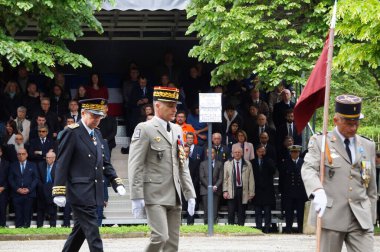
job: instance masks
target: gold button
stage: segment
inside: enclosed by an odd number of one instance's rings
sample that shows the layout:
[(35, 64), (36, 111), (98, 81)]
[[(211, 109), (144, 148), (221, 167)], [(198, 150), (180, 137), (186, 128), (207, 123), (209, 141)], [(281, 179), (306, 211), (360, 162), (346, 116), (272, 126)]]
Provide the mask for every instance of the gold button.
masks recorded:
[(95, 180), (95, 183), (97, 183), (97, 180)]
[(91, 157), (91, 154), (88, 154), (88, 157)]
[(352, 202), (352, 199), (349, 198), (348, 201), (351, 202)]
[(103, 167), (103, 171), (105, 169), (104, 165)]
[(353, 176), (348, 177), (352, 180), (353, 178)]
[(153, 180), (149, 179), (150, 182)]
[(349, 191), (352, 191), (352, 187), (349, 187)]
[(97, 170), (97, 167), (95, 167), (95, 170)]

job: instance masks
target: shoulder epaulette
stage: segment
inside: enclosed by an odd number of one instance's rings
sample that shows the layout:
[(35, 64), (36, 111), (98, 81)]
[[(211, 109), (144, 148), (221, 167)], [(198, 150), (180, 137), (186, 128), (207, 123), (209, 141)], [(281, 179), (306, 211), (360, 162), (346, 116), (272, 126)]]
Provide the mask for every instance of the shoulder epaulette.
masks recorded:
[(366, 136), (360, 135), (361, 137), (370, 141), (373, 141), (373, 139), (369, 138)]
[(79, 124), (77, 123), (76, 123), (66, 126), (71, 129), (75, 129), (75, 128), (79, 127)]

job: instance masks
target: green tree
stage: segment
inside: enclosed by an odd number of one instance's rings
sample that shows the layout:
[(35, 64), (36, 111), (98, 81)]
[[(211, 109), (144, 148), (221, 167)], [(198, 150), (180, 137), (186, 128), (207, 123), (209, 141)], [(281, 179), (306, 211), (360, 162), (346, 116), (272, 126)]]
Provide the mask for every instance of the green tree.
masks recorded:
[[(88, 27), (100, 33), (104, 32), (101, 25), (94, 15), (94, 11), (100, 10), (103, 0), (69, 0), (65, 1), (57, 0), (0, 0), (0, 53), (2, 60), (8, 61), (13, 68), (20, 64), (25, 64), (28, 69), (33, 69), (37, 67), (42, 73), (50, 77), (54, 77), (51, 68), (57, 65), (71, 65), (74, 69), (83, 66), (91, 66), (91, 62), (81, 55), (70, 52), (63, 41), (74, 41), (79, 37), (83, 35), (83, 27)], [(38, 30), (38, 35), (34, 40), (26, 41), (16, 40), (14, 35), (26, 28), (28, 24), (32, 24), (36, 26)], [(0, 62), (0, 72), (2, 69), (1, 60)]]
[[(253, 73), (257, 73), (269, 88), (278, 84), (281, 79), (285, 79), (291, 83), (304, 84), (319, 55), (328, 31), (333, 1), (324, 0), (320, 1), (282, 0), (265, 1), (259, 0), (193, 0), (187, 10), (188, 18), (196, 18), (188, 30), (188, 34), (196, 33), (200, 40), (199, 45), (193, 47), (189, 55), (202, 61), (217, 64), (212, 73), (212, 85), (226, 84), (228, 80), (244, 78)], [(365, 67), (371, 69), (365, 73), (371, 74), (380, 84), (376, 71), (380, 63), (379, 55), (380, 19), (380, 2), (376, 0), (353, 1), (349, 0), (339, 0), (338, 7), (337, 33), (334, 51), (337, 56), (334, 60), (334, 66), (345, 73), (361, 72)]]

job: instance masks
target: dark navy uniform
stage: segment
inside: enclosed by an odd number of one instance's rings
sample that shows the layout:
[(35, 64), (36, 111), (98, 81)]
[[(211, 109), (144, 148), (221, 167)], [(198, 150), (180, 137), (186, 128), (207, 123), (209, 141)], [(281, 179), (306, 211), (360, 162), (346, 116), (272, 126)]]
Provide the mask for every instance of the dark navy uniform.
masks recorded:
[(77, 124), (70, 126), (64, 131), (59, 145), (57, 165), (53, 190), (53, 196), (62, 196), (66, 195), (67, 199), (71, 206), (75, 221), (73, 229), (62, 251), (78, 251), (86, 237), (91, 251), (103, 251), (102, 244), (97, 223), (97, 216), (96, 212), (97, 206), (102, 206), (104, 202), (103, 176), (107, 177), (115, 191), (117, 186), (122, 185), (120, 177), (118, 178), (112, 165), (104, 157), (104, 147), (105, 143), (99, 130), (94, 129), (94, 138), (92, 139), (82, 121)]
[(302, 233), (304, 210), (304, 204), (307, 200), (307, 196), (301, 175), (301, 168), (304, 161), (300, 158), (295, 162), (291, 158), (287, 158), (283, 163), (281, 170), (281, 192), (283, 196), (285, 212), (286, 226), (285, 232), (291, 232), (294, 216), (294, 209), (297, 213), (297, 220), (298, 232)]

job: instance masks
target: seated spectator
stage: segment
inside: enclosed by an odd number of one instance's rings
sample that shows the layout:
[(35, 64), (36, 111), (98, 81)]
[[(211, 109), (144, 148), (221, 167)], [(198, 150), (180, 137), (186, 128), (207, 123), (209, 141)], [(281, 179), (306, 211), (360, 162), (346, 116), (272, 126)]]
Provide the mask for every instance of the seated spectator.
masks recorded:
[(107, 114), (108, 110), (108, 105), (104, 105), (104, 112), (106, 115), (100, 122), (98, 126), (104, 140), (107, 144), (109, 153), (109, 160), (111, 157), (112, 149), (116, 147), (116, 142), (115, 138), (117, 131), (117, 123), (116, 118)]
[[(254, 159), (255, 157), (254, 153), (254, 149), (252, 143), (247, 142), (247, 135), (244, 130), (238, 130), (237, 132), (237, 136), (238, 142), (232, 145), (239, 145), (240, 145), (243, 150), (243, 156), (244, 160), (250, 161)], [(232, 147), (233, 150), (233, 146)]]
[[(259, 145), (256, 149), (256, 158), (250, 162), (252, 162), (253, 172), (255, 180), (255, 196), (253, 200), (254, 207), (255, 211), (256, 223), (256, 228), (261, 229), (265, 233), (269, 233), (271, 224), (271, 210), (275, 203), (275, 193), (273, 179), (276, 170), (274, 161), (265, 155), (265, 149), (264, 145)], [(262, 213), (264, 210), (264, 224), (265, 222), (264, 230), (262, 227)]]
[(299, 157), (302, 147), (298, 145), (293, 145), (289, 147), (290, 154), (290, 158), (286, 158), (283, 164), (280, 168), (281, 194), (283, 194), (285, 213), (286, 224), (285, 233), (291, 233), (294, 217), (294, 211), (296, 211), (297, 219), (297, 229), (296, 233), (302, 233), (303, 229), (304, 208), (304, 204), (308, 199), (301, 175), (301, 170), (303, 162), (303, 159)]
[(191, 66), (189, 70), (189, 74), (186, 76), (182, 82), (182, 87), (184, 91), (186, 98), (185, 97), (185, 102), (187, 106), (191, 106), (192, 105), (190, 104), (199, 103), (199, 95), (197, 95), (203, 91), (207, 91), (205, 89), (207, 86), (207, 84), (203, 82), (203, 80), (199, 77), (197, 68), (195, 66)]
[(98, 73), (92, 73), (91, 76), (90, 82), (88, 86), (87, 88), (86, 86), (87, 94), (88, 98), (103, 98), (108, 100), (109, 96), (108, 92), (108, 88), (103, 84), (99, 77)]
[(2, 108), (4, 115), (1, 116), (8, 120), (16, 118), (17, 114), (17, 108), (22, 105), (22, 94), (16, 81), (12, 80), (8, 81), (5, 87), (4, 92), (1, 98), (2, 102)]
[[(185, 166), (188, 166), (189, 168), (190, 173), (193, 185), (196, 193), (197, 199), (199, 199), (199, 168), (201, 160), (195, 159), (190, 157), (190, 147), (186, 145), (185, 147), (184, 145), (185, 159)], [(187, 211), (187, 225), (193, 225), (194, 223), (194, 214), (192, 217)], [(187, 203), (187, 201), (183, 200), (183, 209), (187, 209), (188, 208)], [(200, 204), (196, 204), (196, 210), (199, 205)]]
[(3, 149), (0, 145), (0, 227), (5, 227), (6, 225), (6, 213), (8, 204), (9, 190), (8, 181), (9, 167), (9, 163), (4, 157), (3, 153)]
[(140, 75), (139, 80), (139, 85), (135, 86), (133, 90), (132, 91), (131, 102), (130, 106), (132, 111), (131, 116), (132, 123), (131, 126), (134, 130), (135, 127), (138, 123), (140, 118), (141, 112), (142, 107), (147, 104), (151, 104), (152, 102), (153, 94), (153, 90), (148, 86), (148, 82), (145, 76)]
[(68, 108), (69, 108), (69, 112), (63, 116), (64, 120), (63, 124), (64, 122), (63, 128), (66, 124), (67, 118), (71, 117), (72, 118), (73, 118), (75, 123), (80, 121), (81, 117), (80, 111), (79, 109), (79, 105), (77, 100), (70, 100)]
[(146, 121), (146, 117), (149, 115), (154, 115), (154, 109), (153, 104), (149, 103), (150, 104), (145, 104), (141, 109), (141, 114), (139, 119), (139, 123), (142, 122)]
[(54, 91), (53, 89), (55, 85), (57, 85), (61, 87), (63, 94), (63, 98), (67, 100), (70, 100), (71, 96), (70, 92), (70, 88), (67, 84), (65, 80), (65, 76), (64, 73), (57, 71), (55, 74), (54, 80), (54, 84), (47, 89), (47, 96), (52, 96)]
[(168, 86), (168, 84), (171, 82), (168, 74), (164, 73), (160, 76), (160, 83), (159, 81), (158, 85), (154, 85), (157, 86), (169, 87)]
[(253, 105), (258, 108), (258, 113), (263, 114), (268, 117), (269, 115), (269, 107), (267, 103), (260, 98), (260, 93), (259, 89), (253, 88), (255, 89), (251, 89), (249, 93), (250, 94), (248, 98), (245, 102), (245, 107), (246, 111), (248, 111), (250, 106)]
[(198, 145), (201, 146), (203, 146), (206, 142), (207, 144), (207, 138), (208, 128), (207, 123), (200, 122), (199, 119), (199, 106), (197, 105), (195, 105), (191, 111), (187, 118), (187, 123), (191, 125), (192, 125), (195, 130), (195, 132), (194, 132), (198, 139)]
[(240, 126), (238, 122), (237, 121), (233, 121), (230, 125), (230, 127), (227, 134), (225, 138), (225, 142), (229, 150), (232, 150), (232, 145), (238, 142), (238, 140), (237, 133), (240, 128)]
[(240, 116), (238, 112), (232, 104), (229, 104), (226, 108), (223, 114), (221, 127), (221, 131), (218, 132), (221, 132), (223, 134), (227, 134), (229, 130), (230, 126), (232, 122), (237, 122), (241, 128), (243, 125), (243, 120), (241, 116)]
[(62, 87), (58, 85), (54, 85), (53, 88), (53, 93), (50, 100), (51, 102), (50, 110), (54, 112), (58, 117), (58, 121), (61, 125), (62, 124), (64, 119), (63, 120), (64, 115), (68, 112), (68, 99), (65, 98)]
[(176, 125), (177, 123), (180, 127), (181, 126), (183, 134), (183, 139), (186, 143), (186, 136), (188, 132), (189, 132), (193, 133), (194, 139), (194, 144), (196, 145), (198, 144), (198, 140), (196, 135), (195, 134), (195, 130), (192, 126), (191, 124), (187, 124), (186, 121), (186, 115), (185, 111), (178, 111), (176, 115)]
[[(87, 93), (87, 89), (86, 89), (85, 85), (81, 84), (82, 85), (79, 85), (75, 96), (74, 99), (74, 100), (78, 101), (82, 100), (89, 99), (89, 97)], [(80, 112), (80, 109), (79, 110)]]
[(131, 67), (129, 70), (129, 75), (126, 80), (123, 81), (122, 88), (123, 101), (124, 109), (124, 121), (125, 121), (127, 137), (131, 137), (133, 132), (133, 129), (131, 129), (131, 122), (130, 118), (132, 111), (131, 109), (132, 92), (135, 87), (138, 86), (138, 81), (140, 74), (139, 69), (136, 67)]
[(263, 132), (269, 133), (268, 134), (270, 143), (274, 145), (275, 143), (275, 130), (271, 127), (268, 125), (267, 118), (264, 114), (259, 114), (257, 118), (257, 124), (253, 126), (251, 130), (249, 135), (252, 136), (252, 139), (248, 138), (248, 141), (253, 143), (254, 145), (258, 145), (260, 142), (259, 135)]
[(35, 138), (30, 141), (29, 154), (29, 159), (34, 162), (36, 163), (40, 162), (45, 161), (46, 154), (50, 151), (54, 151), (54, 143), (53, 139), (49, 138), (48, 135), (48, 127), (46, 126), (40, 126), (38, 129), (38, 133), (39, 137)]
[(235, 211), (237, 211), (238, 225), (244, 226), (245, 220), (245, 212), (247, 207), (248, 201), (252, 200), (255, 195), (255, 185), (251, 162), (243, 159), (243, 151), (240, 145), (234, 145), (232, 151), (233, 159), (225, 162), (224, 165), (223, 193), (223, 197), (227, 200), (228, 206), (228, 225), (235, 225)]
[(290, 90), (286, 89), (284, 89), (281, 94), (282, 100), (274, 105), (273, 114), (273, 120), (276, 130), (281, 126), (281, 125), (286, 123), (286, 112), (290, 109), (294, 109), (295, 103), (291, 101), (291, 94)]
[[(216, 150), (212, 147), (212, 153), (211, 157), (212, 163), (212, 179), (213, 201), (213, 212), (214, 224), (217, 224), (219, 204), (220, 198), (222, 194), (223, 178), (223, 163), (215, 159), (216, 154)], [(207, 160), (202, 161), (200, 165), (199, 173), (200, 187), (200, 198), (201, 196), (204, 212), (204, 224), (208, 224), (208, 189), (209, 179), (208, 158)], [(208, 149), (207, 151), (207, 158), (208, 156)], [(213, 134), (218, 134), (217, 132)]]
[(29, 147), (28, 144), (25, 144), (23, 139), (23, 135), (21, 133), (17, 133), (15, 137), (15, 144), (13, 144), (5, 145), (4, 149), (6, 158), (10, 163), (17, 161), (17, 150), (20, 148), (24, 148), (28, 150)]
[(33, 119), (34, 114), (33, 113), (38, 110), (39, 110), (40, 106), (40, 92), (38, 92), (37, 85), (37, 84), (33, 82), (29, 82), (27, 88), (27, 93), (23, 95), (22, 99), (22, 103), (24, 107), (25, 106), (27, 110), (27, 113), (26, 118), (30, 119), (29, 120)]
[(275, 162), (277, 161), (277, 155), (275, 146), (269, 143), (269, 136), (267, 132), (262, 132), (264, 133), (261, 133), (259, 138), (260, 140), (260, 142), (258, 146), (261, 145), (263, 145), (265, 148), (265, 157), (269, 158)]
[[(226, 145), (222, 144), (222, 135), (219, 133), (217, 132), (212, 134), (212, 148), (214, 148), (216, 152), (215, 155), (215, 159), (222, 162), (224, 165), (224, 162), (230, 158), (230, 151)], [(207, 150), (207, 147), (206, 148)]]
[[(37, 125), (32, 127), (31, 128), (29, 136), (29, 140), (31, 140), (39, 137), (38, 132), (38, 127), (44, 126), (48, 126), (46, 120), (46, 116), (45, 114), (42, 114), (38, 115), (35, 121), (35, 125)], [(50, 131), (48, 134), (49, 139), (50, 138), (52, 138), (52, 134)]]
[(9, 120), (6, 124), (6, 129), (4, 134), (2, 138), (3, 140), (3, 144), (7, 145), (11, 144), (15, 144), (15, 137), (17, 133), (18, 133), (16, 124), (14, 120)]
[(45, 115), (46, 123), (54, 139), (56, 138), (60, 128), (59, 122), (57, 114), (50, 110), (50, 99), (45, 97), (44, 97), (42, 98), (41, 99), (41, 106), (40, 110), (36, 111), (35, 116), (35, 121), (32, 121), (32, 126), (30, 127), (34, 128), (38, 125), (35, 124), (37, 123), (36, 118), (37, 120), (39, 115)]
[(258, 110), (256, 106), (254, 105), (250, 105), (249, 108), (248, 114), (244, 119), (243, 130), (247, 133), (247, 137), (248, 141), (249, 142), (253, 143), (254, 135), (253, 129), (254, 129), (257, 124)]
[(26, 120), (27, 109), (23, 106), (21, 106), (17, 108), (17, 116), (15, 120), (14, 120), (16, 124), (18, 132), (22, 134), (24, 139), (24, 141), (26, 144), (29, 140), (29, 138), (31, 123), (27, 118)]
[(29, 228), (31, 223), (33, 201), (36, 196), (36, 190), (38, 182), (38, 175), (36, 166), (33, 162), (27, 161), (28, 154), (26, 149), (20, 147), (17, 152), (18, 161), (12, 163), (10, 167), (8, 181), (9, 184), (15, 212), (15, 224), (16, 228)]
[(194, 133), (190, 132), (187, 132), (186, 137), (186, 145), (190, 147), (190, 152), (189, 156), (190, 158), (202, 161), (204, 157), (203, 156), (203, 148), (199, 146), (194, 143), (195, 136)]
[(40, 162), (37, 164), (39, 179), (37, 194), (37, 227), (42, 227), (46, 216), (48, 217), (49, 221), (50, 227), (56, 227), (57, 211), (57, 206), (54, 204), (52, 194), (52, 189), (54, 181), (55, 176), (56, 164), (55, 160), (56, 158), (56, 154), (50, 150), (46, 155), (45, 161)]
[(283, 124), (279, 126), (278, 130), (276, 131), (277, 135), (276, 138), (278, 142), (277, 145), (281, 144), (285, 138), (285, 136), (290, 136), (293, 138), (295, 146), (296, 145), (302, 145), (302, 135), (298, 134), (296, 128), (296, 126), (294, 122), (294, 114), (292, 109), (290, 109), (286, 111), (286, 123)]

